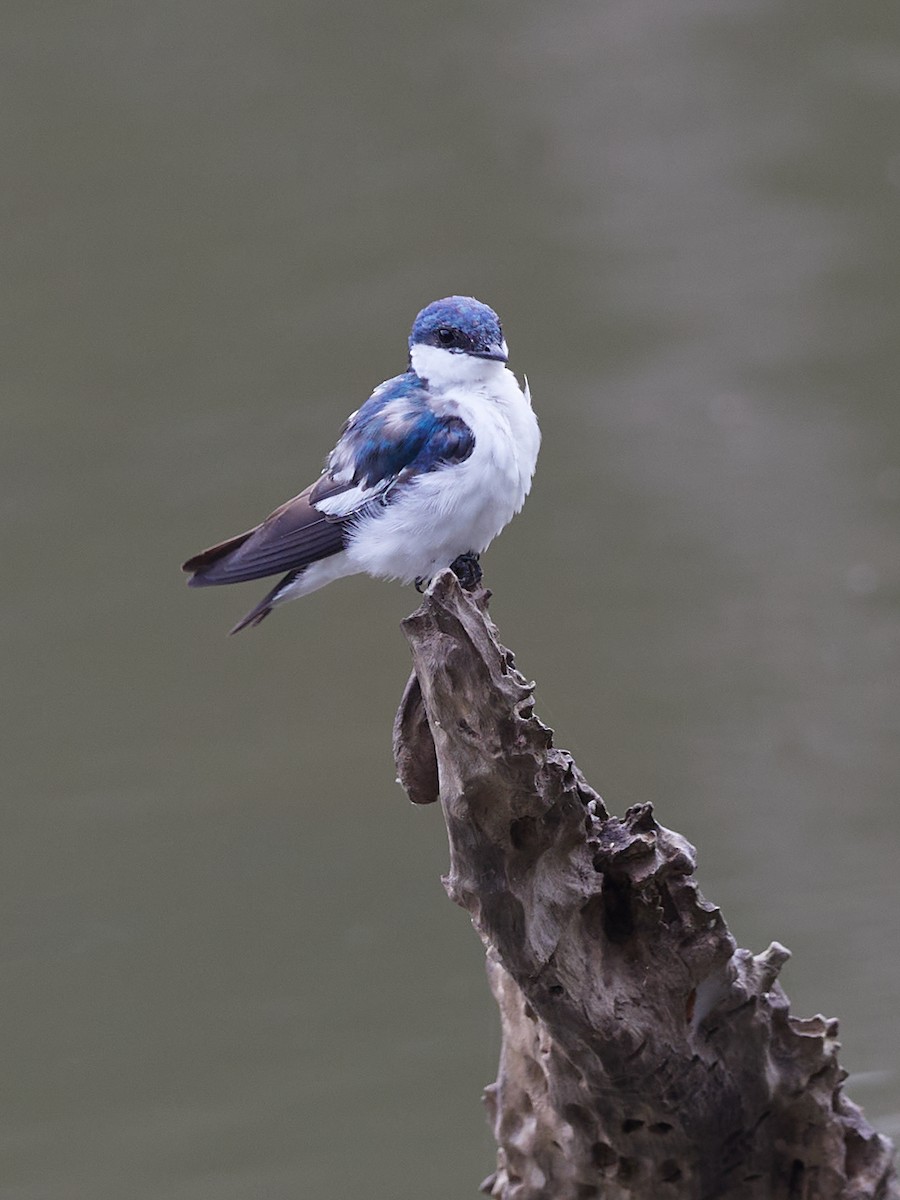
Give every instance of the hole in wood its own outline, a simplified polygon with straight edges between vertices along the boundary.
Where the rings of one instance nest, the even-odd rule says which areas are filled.
[[[527,816],[518,818],[512,821],[509,827],[509,834],[511,843],[515,849],[522,850],[534,843],[537,830],[537,824],[535,818]]]
[[[789,1180],[789,1189],[788,1194],[791,1200],[800,1200],[803,1195],[804,1187],[803,1187],[805,1167],[802,1161],[795,1159],[792,1164]]]
[[[630,881],[624,877],[616,878],[608,874],[604,875],[601,895],[604,907],[603,914],[604,931],[609,941],[619,945],[632,938],[634,930],[634,920],[632,908],[632,890]]]
[[[634,1178],[637,1173],[638,1167],[638,1160],[634,1158],[624,1157],[619,1159],[618,1170],[618,1178],[623,1181],[628,1181]]]
[[[593,1144],[591,1148],[591,1159],[593,1164],[599,1168],[606,1168],[614,1164],[617,1160],[618,1156],[611,1146],[604,1142],[598,1141]]]

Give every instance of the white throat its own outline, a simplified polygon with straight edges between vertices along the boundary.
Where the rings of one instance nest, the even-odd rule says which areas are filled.
[[[506,369],[506,364],[500,361],[480,358],[462,353],[455,353],[439,347],[417,344],[412,347],[410,354],[411,367],[419,377],[427,380],[432,389],[441,390],[461,386],[474,387],[497,381]]]

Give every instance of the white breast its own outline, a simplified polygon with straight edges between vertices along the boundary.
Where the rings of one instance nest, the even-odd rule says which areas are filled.
[[[421,475],[392,497],[390,504],[360,521],[346,551],[359,569],[374,575],[410,581],[430,577],[467,551],[482,552],[524,504],[533,477],[540,440],[538,425],[531,406],[527,381],[523,392],[513,374],[498,362],[455,356],[453,377],[443,378],[432,362],[417,361],[416,351],[426,350],[445,359],[447,352],[419,346],[413,350],[413,368],[427,379],[438,411],[461,418],[473,432],[476,445],[467,460]]]

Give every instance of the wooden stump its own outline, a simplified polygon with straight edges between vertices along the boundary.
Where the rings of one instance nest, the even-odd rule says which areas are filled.
[[[395,722],[394,747],[400,781],[416,804],[441,800],[450,843],[449,896],[468,911],[486,949],[489,981],[501,1015],[502,1047],[498,1078],[484,1093],[498,1147],[497,1169],[481,1186],[489,1196],[513,1200],[897,1200],[891,1144],[868,1125],[860,1109],[842,1094],[836,1020],[794,1018],[776,977],[789,952],[775,942],[759,956],[737,948],[718,909],[703,898],[694,877],[695,850],[684,838],[658,824],[648,803],[611,817],[567,752],[553,748],[552,732],[533,715],[533,686],[519,673],[487,615],[488,592],[465,593],[450,572],[443,572],[404,627],[415,665]]]

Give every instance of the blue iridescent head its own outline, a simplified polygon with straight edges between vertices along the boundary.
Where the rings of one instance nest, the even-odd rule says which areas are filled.
[[[419,346],[433,347],[447,351],[451,354],[491,360],[503,363],[508,362],[508,351],[497,314],[488,306],[471,297],[452,296],[431,303],[419,313],[413,324],[409,340],[410,351]]]

